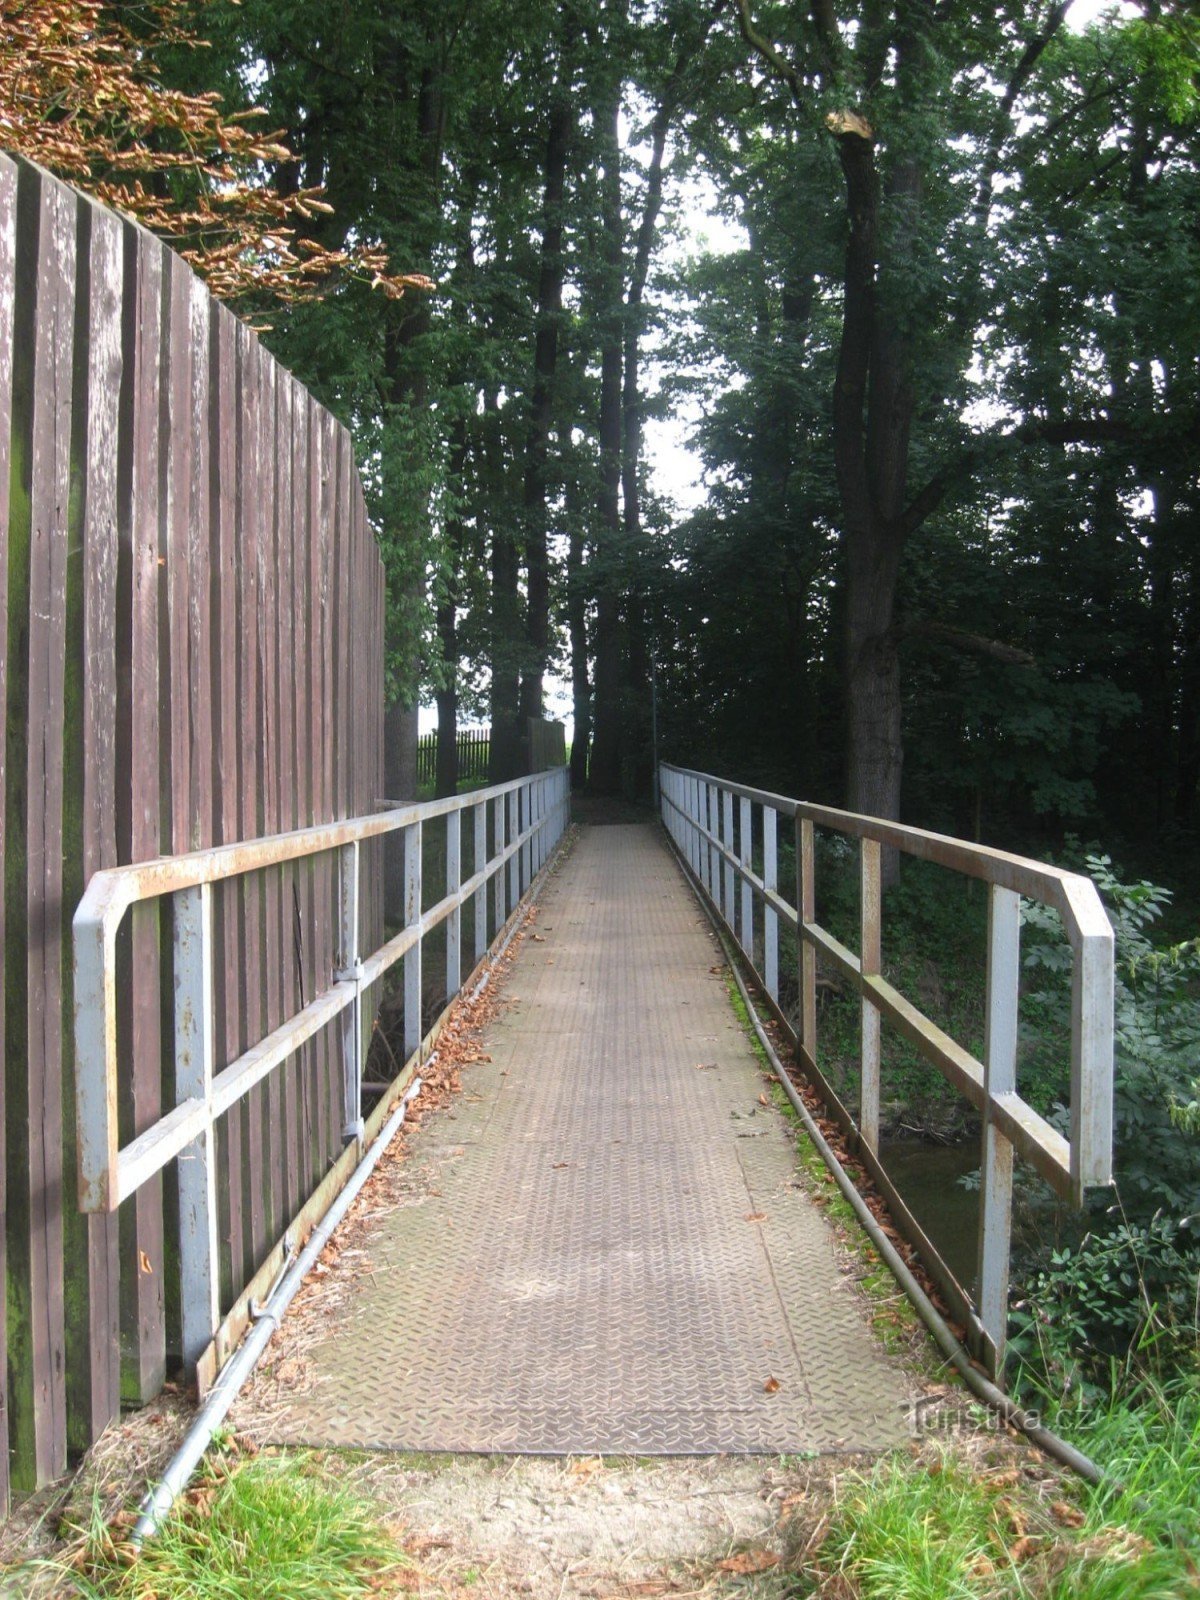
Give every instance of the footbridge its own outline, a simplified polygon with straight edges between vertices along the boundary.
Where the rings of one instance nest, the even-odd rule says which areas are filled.
[[[516,931],[525,929],[461,1096],[422,1122],[363,1273],[308,1353],[309,1379],[274,1416],[273,1438],[317,1444],[428,1450],[654,1454],[885,1449],[907,1437],[907,1375],[876,1339],[835,1235],[797,1176],[794,1131],[777,1106],[763,1059],[731,1001],[730,964],[793,1057],[786,1070],[818,1093],[941,1287],[979,1360],[995,1373],[1003,1363],[1013,1164],[1024,1160],[1069,1201],[1110,1180],[1113,950],[1109,923],[1092,883],[1068,872],[953,839],[768,794],[675,766],[661,767],[659,816],[573,830],[565,769],[441,801],[96,875],[74,921],[80,1203],[85,1210],[110,1211],[172,1163],[178,1182],[178,1291],[183,1359],[207,1389],[265,1309],[296,1251],[363,1162],[405,1114],[459,994],[476,991]],[[894,1028],[975,1108],[983,1128],[978,1273],[960,1284],[910,1214],[880,1161],[881,1039]],[[214,985],[231,896],[259,877],[333,861],[338,883],[336,959],[323,984],[271,1032],[228,1060],[219,1057]],[[982,881],[989,901],[985,1045],[979,1060],[887,979],[882,881],[888,851],[905,852]],[[324,1039],[345,1144],[245,1284],[229,1273],[228,1121],[274,1082],[284,1126],[303,1087],[302,1059]],[[121,1040],[120,927],[133,906],[154,899],[171,908],[175,1106],[136,1138],[123,1138],[116,1109]],[[1017,1075],[1021,897],[1051,905],[1062,919],[1073,969],[1070,1121],[1054,1127],[1021,1098]],[[817,991],[822,966],[857,998],[861,1022],[857,1104],[845,1105],[822,1069]],[[819,921],[821,837],[857,854],[859,910],[856,948]],[[404,916],[373,949],[364,948],[366,881],[394,847],[403,866]],[[400,1049],[378,1044],[377,1013]]]

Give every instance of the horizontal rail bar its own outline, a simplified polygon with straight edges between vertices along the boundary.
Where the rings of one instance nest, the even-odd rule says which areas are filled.
[[[864,1061],[860,1081],[861,1110],[853,1131],[872,1149],[879,1116],[878,1029],[881,1020],[896,1029],[982,1116],[986,1130],[983,1185],[985,1208],[986,1325],[980,1324],[992,1363],[1002,1360],[1004,1337],[1001,1314],[1006,1292],[1011,1156],[1024,1159],[1060,1194],[1081,1205],[1085,1189],[1111,1182],[1114,953],[1113,931],[1094,883],[1081,875],[991,848],[881,819],[806,802],[664,763],[659,780],[661,815],[698,887],[756,972],[755,907],[762,918],[764,990],[776,999],[778,919],[797,930],[800,959],[800,1054],[816,1071],[815,953],[819,952],[861,1000]],[[989,919],[988,1044],[982,1063],[881,975],[879,958],[878,851],[883,845],[991,884],[993,912]],[[1066,1138],[1017,1093],[1014,1074],[1019,970],[1019,902],[1022,895],[1057,910],[1072,950],[1070,1139]],[[867,963],[815,920],[813,828],[829,830],[859,841],[864,904],[861,928]],[[775,888],[777,822],[780,815],[794,820],[797,850],[797,910]],[[763,873],[753,867],[754,808],[762,809]],[[740,937],[736,927],[737,883],[742,884]],[[733,799],[740,800],[735,837]]]
[[[360,994],[502,872],[514,873],[519,895],[528,887],[535,845],[538,860],[545,859],[564,831],[569,804],[566,768],[434,801],[391,806],[364,817],[98,872],[91,880],[75,914],[76,1019],[79,1204],[84,1211],[111,1210],[192,1143],[204,1123],[195,1106],[202,1106],[210,1125],[288,1059],[305,1042],[353,1005]],[[542,805],[525,804],[526,826],[508,838],[460,885],[363,960],[354,957],[352,975],[344,975],[213,1077],[207,1099],[175,1107],[122,1149],[117,1134],[116,938],[122,919],[133,905],[328,853],[348,852],[358,873],[361,842],[403,832],[432,820],[501,803],[536,792],[549,796]]]

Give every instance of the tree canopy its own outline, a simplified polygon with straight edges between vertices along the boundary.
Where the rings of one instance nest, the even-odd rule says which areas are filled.
[[[951,0],[555,0],[453,0],[442,7],[251,0],[110,10],[88,0],[9,0],[0,55],[0,136],[171,235],[249,315],[270,305],[273,347],[354,429],[390,574],[390,696],[401,714],[435,694],[443,740],[442,787],[454,782],[452,726],[464,709],[492,721],[494,777],[515,769],[524,719],[542,710],[548,673],[572,683],[575,779],[607,793],[648,788],[651,672],[657,677],[663,754],[823,799],[1007,842],[1116,828],[1151,844],[1194,839],[1200,766],[1200,228],[1200,22],[1184,0],[1146,0],[1082,17],[1066,0],[977,8]],[[646,446],[648,422],[687,416],[706,487],[674,506]],[[728,245],[704,249],[694,218],[708,206],[723,220]]]

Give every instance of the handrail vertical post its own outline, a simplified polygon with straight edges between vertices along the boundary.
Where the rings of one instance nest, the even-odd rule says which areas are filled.
[[[752,889],[748,876],[743,876],[741,882],[741,946],[748,960],[754,965],[754,943],[753,896]],[[740,862],[745,872],[750,871],[752,863],[752,805],[749,798],[742,796],[739,805],[739,832]]]
[[[880,1067],[881,1063],[881,1015],[864,990],[860,995],[861,1023],[860,1129],[864,1143],[877,1156],[879,1148]],[[864,838],[860,843],[860,971],[863,979],[881,974],[881,847],[878,841]]]
[[[474,955],[476,965],[483,959],[488,946],[487,909],[487,884],[484,880],[474,897],[474,926],[475,930]],[[473,806],[474,834],[473,872],[478,875],[486,865],[487,845],[487,801]]]
[[[721,838],[726,853],[723,876],[724,884],[721,906],[722,914],[726,923],[736,935],[735,869],[731,857],[734,851],[734,813],[732,792],[726,789],[722,794],[722,823]]]
[[[519,790],[509,790],[507,797],[508,825],[508,835],[507,842],[512,851],[509,860],[509,886],[508,905],[509,915],[515,910],[522,894],[522,887],[520,881],[520,819]]]
[[[503,926],[507,919],[507,870],[503,859],[507,840],[506,822],[507,814],[506,796],[500,795],[493,801],[493,831],[494,858],[497,864],[494,876],[494,920],[493,937]]]
[[[214,1060],[212,899],[210,883],[178,891],[174,898],[175,1070],[177,1104],[196,1098],[209,1108],[203,1131],[180,1154],[177,1162],[180,1218],[181,1333],[185,1367],[192,1372],[220,1322],[215,1134],[210,1102]]]
[[[986,1092],[983,1123],[979,1253],[979,1309],[981,1325],[990,1344],[994,1376],[1002,1370],[1006,1343],[1013,1179],[1013,1146],[995,1125],[991,1112],[993,1097],[1015,1092],[1018,1030],[1020,895],[993,884],[990,888],[988,932],[984,1066]]]
[[[423,1036],[422,1021],[422,941],[419,937],[404,956],[404,1033],[406,1058],[418,1052]],[[419,924],[422,912],[422,865],[423,831],[422,824],[419,820],[404,829],[404,892],[405,928],[413,928]]]
[[[815,852],[814,829],[812,822],[798,814],[796,818],[796,856],[800,995],[800,1048],[814,1067],[817,1063],[816,996],[816,955],[814,946],[806,934],[808,926],[815,923]]]
[[[349,981],[355,984],[354,1002],[342,1012],[343,1062],[343,1115],[342,1138],[344,1144],[362,1140],[364,1125],[362,1115],[362,971],[359,928],[359,895],[360,847],[358,841],[353,841],[339,850],[340,910],[339,956],[336,977],[341,981]]]
[[[446,920],[446,976],[445,991],[447,995],[455,994],[461,985],[461,903],[458,892],[461,884],[461,832],[462,810],[447,812],[445,819],[446,835],[446,896],[454,898],[455,903]]]
[[[764,979],[768,995],[778,1004],[778,915],[770,903],[764,903]],[[763,876],[765,889],[778,891],[777,813],[773,807],[763,805]]]

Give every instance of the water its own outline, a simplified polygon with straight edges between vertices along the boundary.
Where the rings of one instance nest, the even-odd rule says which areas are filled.
[[[884,1168],[904,1201],[963,1287],[970,1291],[976,1276],[978,1238],[979,1192],[963,1188],[957,1180],[980,1167],[979,1139],[969,1139],[958,1145],[945,1145],[909,1138],[881,1140],[881,1157]]]

